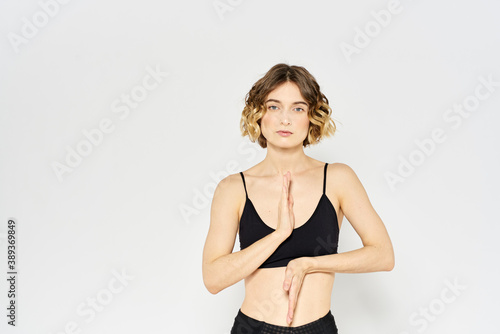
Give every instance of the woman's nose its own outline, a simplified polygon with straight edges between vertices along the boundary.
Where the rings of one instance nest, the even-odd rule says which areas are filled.
[[[284,116],[283,115],[280,119],[280,124],[283,125],[289,125],[290,123],[289,118]]]
[[[282,110],[280,113],[280,124],[285,125],[289,125],[290,123],[290,113],[286,110]]]

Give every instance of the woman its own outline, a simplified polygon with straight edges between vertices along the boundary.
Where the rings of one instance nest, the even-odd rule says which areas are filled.
[[[241,121],[241,133],[268,150],[265,159],[246,171],[228,176],[217,185],[212,201],[210,226],[203,253],[203,279],[208,290],[215,294],[245,278],[245,298],[235,318],[231,333],[338,333],[330,307],[335,273],[360,273],[392,270],[394,266],[393,248],[384,224],[373,208],[363,187],[353,170],[347,165],[340,163],[328,164],[307,156],[302,148],[317,143],[324,137],[333,135],[335,127],[328,102],[313,76],[303,67],[278,64],[273,67],[255,84],[247,95]],[[338,235],[344,215],[362,240],[363,248],[337,254]],[[240,241],[240,251],[232,253],[237,233]]]

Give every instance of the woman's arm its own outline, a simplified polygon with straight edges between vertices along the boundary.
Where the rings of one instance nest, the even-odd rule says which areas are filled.
[[[381,219],[374,209],[370,202],[367,194],[359,179],[351,168],[344,164],[336,163],[327,167],[332,169],[328,176],[329,183],[336,191],[340,204],[340,208],[361,239],[363,247],[359,249],[338,254],[298,258],[289,262],[285,272],[284,289],[289,292],[289,309],[286,321],[292,321],[295,306],[304,276],[309,273],[320,272],[347,273],[362,273],[392,270],[395,262],[392,244],[386,229]]]
[[[234,195],[243,192],[243,183],[237,180],[239,174],[234,174],[223,179],[216,188],[212,201],[210,226],[203,253],[203,262],[202,267],[204,284],[210,293],[215,294],[245,278],[254,272],[276,249],[291,233],[293,229],[294,220],[292,208],[293,204],[292,196],[288,196],[289,176],[285,174],[282,195],[279,205],[278,226],[275,231],[242,250],[232,253],[238,228],[239,215],[238,210],[242,198]]]
[[[330,178],[334,179],[334,186],[337,191],[340,207],[345,216],[361,239],[363,247],[359,249],[338,254],[314,257],[310,261],[307,272],[324,272],[351,273],[363,273],[381,271],[389,271],[393,269],[395,262],[394,253],[391,241],[383,222],[373,207],[363,186],[353,170],[348,166],[344,164],[334,164]]]

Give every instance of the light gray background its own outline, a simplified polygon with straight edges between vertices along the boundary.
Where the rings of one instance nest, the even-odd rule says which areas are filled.
[[[280,61],[305,66],[317,79],[331,103],[338,126],[336,136],[306,150],[309,155],[324,162],[345,162],[355,170],[387,227],[395,246],[396,266],[391,273],[337,274],[331,306],[341,333],[407,334],[420,333],[491,333],[497,326],[498,296],[499,175],[500,37],[499,4],[495,1],[450,1],[400,0],[398,13],[379,32],[372,13],[387,9],[390,1],[211,1],[72,1],[54,6],[55,0],[27,1],[3,0],[0,5],[0,139],[0,258],[6,275],[6,220],[12,216],[18,220],[18,327],[6,325],[7,281],[0,279],[1,333],[228,333],[244,294],[242,281],[214,296],[205,291],[201,273],[201,254],[209,224],[210,202],[216,182],[229,173],[240,172],[259,162],[266,152],[239,135],[239,121],[246,91],[272,66]],[[83,131],[96,129],[105,118],[113,126],[72,171],[58,179],[52,164],[64,164],[68,151],[86,143]],[[396,173],[401,159],[418,158],[417,141],[424,141],[438,127],[445,139],[402,181],[391,188],[385,177],[388,172]],[[475,88],[489,75],[498,85],[459,126],[442,118],[453,105],[474,101]],[[370,43],[348,59],[341,50],[342,43],[354,44],[357,33],[371,28]],[[343,221],[339,252],[361,247],[361,242],[348,223]],[[123,94],[135,93],[142,100],[128,115],[113,112]],[[141,89],[143,80],[154,68],[163,73],[154,89]],[[40,28],[16,47],[13,35],[21,36],[35,19]],[[89,297],[97,300],[97,310],[91,319]],[[121,271],[132,277],[120,283],[113,277]],[[461,285],[453,294],[448,283]],[[213,6],[229,5],[223,13]],[[430,308],[428,320],[419,313]]]

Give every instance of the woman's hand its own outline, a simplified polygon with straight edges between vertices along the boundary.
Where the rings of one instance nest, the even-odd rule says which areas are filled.
[[[283,289],[289,293],[289,299],[287,317],[287,323],[290,325],[293,319],[294,312],[297,302],[298,297],[304,278],[307,273],[309,266],[309,262],[307,256],[302,258],[298,258],[290,261],[287,266],[285,272],[285,277],[283,285]]]
[[[291,175],[289,171],[283,175],[283,182],[281,199],[280,199],[278,211],[278,221],[276,230],[284,235],[284,237],[288,237],[292,232],[294,228],[295,222],[293,210],[293,198],[289,190],[290,188],[290,179]]]

